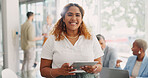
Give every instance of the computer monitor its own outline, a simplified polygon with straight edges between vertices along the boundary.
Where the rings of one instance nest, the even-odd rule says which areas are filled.
[[[127,70],[113,69],[109,68],[105,68],[103,67],[100,73],[100,78],[131,78],[129,76],[129,72]]]

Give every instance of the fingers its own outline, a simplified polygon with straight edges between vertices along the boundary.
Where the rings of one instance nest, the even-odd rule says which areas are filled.
[[[69,63],[65,63],[61,66],[64,67],[69,67]]]
[[[66,69],[68,70],[66,71],[73,72],[71,71],[75,71],[77,70],[72,68],[74,67],[70,67]]]
[[[116,65],[116,67],[120,67],[120,62],[121,62],[123,61],[118,59]]]
[[[117,65],[120,65],[120,62],[122,62],[122,60],[117,60]]]
[[[68,73],[68,75],[75,75],[75,73]]]
[[[76,71],[76,69],[73,69],[69,70],[63,70],[63,72],[62,72],[64,76],[69,75],[75,75],[75,73],[71,73],[72,71]]]
[[[61,71],[59,71],[63,74],[61,75],[75,75],[75,73],[71,73],[69,72],[75,71],[77,70],[72,68],[74,67],[70,66],[69,67],[69,63],[64,63],[61,68]]]
[[[81,67],[81,69],[89,73],[93,73],[97,70],[97,66],[83,66],[85,67]]]
[[[66,76],[67,75],[75,75],[75,73],[72,73],[68,71],[64,71],[63,70],[62,75]]]
[[[117,60],[117,64],[118,63],[122,62],[122,60]]]
[[[72,72],[70,71],[75,71],[77,69],[73,69],[73,67],[68,65],[70,64],[68,63],[64,63],[61,68],[62,68],[67,71]]]

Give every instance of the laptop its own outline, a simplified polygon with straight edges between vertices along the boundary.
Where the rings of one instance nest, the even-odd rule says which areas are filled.
[[[105,68],[103,67],[100,73],[100,78],[131,78],[129,76],[129,72],[126,70],[113,69],[109,68]]]

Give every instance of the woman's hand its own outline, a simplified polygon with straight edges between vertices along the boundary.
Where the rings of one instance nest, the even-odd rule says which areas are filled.
[[[75,73],[71,73],[69,72],[75,71],[77,70],[72,68],[74,67],[70,66],[69,67],[69,63],[64,63],[61,67],[60,69],[59,67],[59,72],[60,74],[65,76],[68,75],[75,75]]]
[[[86,66],[80,68],[88,73],[98,73],[99,65],[100,64],[97,64],[93,66]]]
[[[116,62],[116,67],[120,67],[120,62],[121,62],[123,61],[118,59]]]
[[[131,77],[129,78],[135,78],[133,77],[129,76]]]

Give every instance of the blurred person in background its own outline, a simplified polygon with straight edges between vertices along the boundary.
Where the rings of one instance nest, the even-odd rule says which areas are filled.
[[[103,67],[114,68],[115,68],[117,59],[117,54],[115,49],[107,45],[106,44],[105,37],[100,34],[96,35],[96,36],[99,42],[104,53],[103,58],[102,56],[102,61]]]
[[[61,14],[61,18],[59,20],[56,24],[53,31],[52,35],[50,36],[49,37],[43,47],[42,53],[41,56],[41,60],[40,71],[42,76],[48,78],[95,78],[96,73],[100,72],[102,68],[101,60],[101,56],[103,56],[103,53],[99,44],[96,37],[90,34],[83,21],[84,11],[82,7],[77,4],[69,3],[71,4],[66,5],[63,10]],[[93,66],[85,66],[81,68],[83,70],[87,72],[83,73],[72,73],[70,72],[75,71],[71,65],[71,64],[76,61],[95,61],[99,62],[95,65]]]
[[[43,41],[43,46],[44,44],[48,38],[49,36],[49,34],[53,27],[52,23],[52,19],[50,15],[48,15],[46,20],[47,22],[47,24],[43,26],[42,30],[42,34],[44,38]]]
[[[129,72],[130,78],[148,78],[148,57],[146,53],[147,46],[147,42],[144,40],[140,39],[136,39],[133,44],[133,47],[130,49],[134,52],[133,53],[134,56],[129,57],[125,67],[124,70],[128,70]],[[117,68],[121,69],[120,64],[120,62],[123,62],[121,60],[117,60],[116,68]]]
[[[35,41],[40,40],[42,40],[42,37],[35,37],[35,28],[32,23],[32,22],[34,18],[34,13],[32,12],[27,12],[27,18],[28,18],[26,22],[21,26],[21,47],[24,52],[24,58],[22,68],[22,78],[35,78],[35,74],[33,74],[34,70],[34,67],[33,67],[36,63],[36,53],[35,51],[36,45]]]

